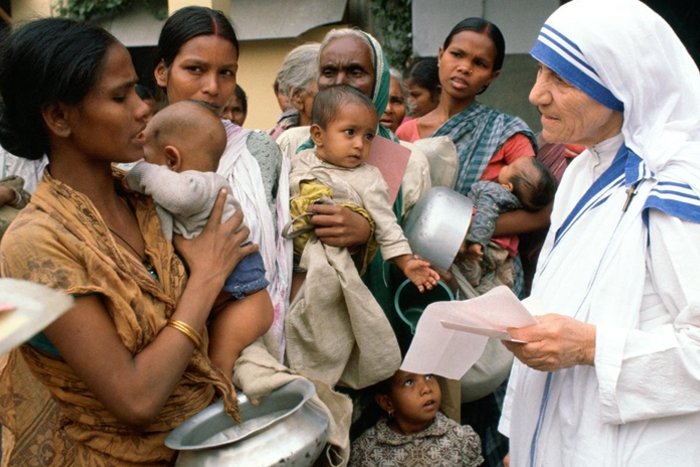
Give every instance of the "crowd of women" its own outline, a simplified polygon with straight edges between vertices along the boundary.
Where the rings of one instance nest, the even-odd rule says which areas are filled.
[[[375,383],[384,383],[376,400],[389,417],[385,447],[441,438],[445,456],[424,446],[420,459],[438,465],[470,465],[553,466],[699,465],[700,453],[693,438],[700,416],[700,296],[697,285],[700,252],[700,72],[667,22],[638,0],[574,0],[557,9],[543,26],[531,54],[539,64],[529,101],[540,111],[542,141],[586,146],[565,171],[554,204],[535,211],[516,209],[499,215],[493,235],[517,235],[549,228],[531,290],[543,313],[533,326],[509,330],[515,340],[496,347],[515,356],[510,379],[465,405],[448,382],[441,382],[443,401],[456,400],[456,421],[472,426],[481,439],[436,417],[440,388],[431,376],[406,377],[393,357],[396,339],[365,344],[359,335],[339,381],[323,381],[304,372],[318,361],[299,363],[299,335],[286,330],[293,281],[299,267],[281,230],[290,220],[289,170],[299,150],[322,144],[308,128],[319,117],[311,111],[314,94],[341,84],[354,88],[373,104],[379,123],[376,134],[410,149],[401,185],[391,207],[399,221],[431,186],[434,151],[448,141],[456,161],[452,188],[465,196],[478,181],[499,181],[499,173],[520,159],[537,156],[537,138],[522,120],[481,104],[476,100],[502,72],[506,42],[497,26],[478,17],[460,21],[448,34],[433,60],[419,60],[404,76],[389,69],[378,40],[357,28],[332,30],[320,44],[302,46],[287,57],[275,81],[290,103],[270,135],[226,123],[227,143],[218,169],[241,208],[223,222],[224,197],[221,193],[200,236],[166,241],[152,198],[129,190],[119,165],[143,158],[143,131],[151,109],[135,92],[138,79],[126,47],[100,27],[59,18],[39,19],[18,27],[3,42],[0,51],[0,142],[7,155],[29,180],[44,171],[28,205],[20,187],[0,190],[2,197],[20,209],[0,242],[2,276],[36,281],[74,296],[75,306],[25,345],[0,358],[0,393],[3,465],[170,465],[178,455],[163,444],[169,432],[218,398],[235,404],[236,386],[257,399],[275,388],[260,375],[309,376],[313,381],[332,421],[328,448],[318,465],[371,465],[372,451],[410,466],[408,458],[380,450],[364,436],[351,458],[351,421],[362,421],[362,390]],[[195,100],[221,115],[234,98],[240,48],[232,24],[220,11],[188,6],[172,14],[161,30],[154,76],[166,104]],[[274,321],[267,334],[244,351],[231,378],[210,362],[207,325],[220,307],[223,282],[242,257],[260,251],[274,311]],[[323,244],[365,258],[377,228],[372,218],[344,204],[316,203],[308,207],[312,233]],[[385,313],[392,313],[394,285],[379,254],[363,266],[365,283]],[[468,298],[471,290],[463,279],[466,260],[461,255],[443,277]],[[430,417],[418,420],[410,417],[408,388],[416,388]],[[381,347],[390,349],[382,367],[363,373]],[[522,270],[516,255],[514,291],[522,292]],[[316,329],[320,340],[338,340]]]

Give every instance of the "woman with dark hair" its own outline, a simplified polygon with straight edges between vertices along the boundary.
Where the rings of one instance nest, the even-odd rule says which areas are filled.
[[[407,101],[409,116],[415,118],[421,117],[431,111],[437,106],[440,96],[440,90],[439,71],[437,58],[433,57],[419,58],[409,69],[405,76],[404,81],[408,96]],[[397,132],[397,136],[401,139],[401,135]]]
[[[207,355],[206,323],[226,276],[243,256],[255,250],[254,245],[241,246],[248,229],[240,229],[242,216],[221,224],[224,196],[220,197],[203,234],[193,240],[176,239],[177,254],[162,232],[152,199],[127,191],[120,172],[114,172],[111,164],[134,162],[143,156],[143,133],[148,107],[135,92],[137,77],[127,49],[103,29],[60,17],[32,21],[13,32],[4,42],[0,54],[0,92],[3,97],[0,116],[0,143],[22,158],[36,159],[47,153],[50,163],[31,201],[11,225],[1,244],[3,276],[36,281],[72,295],[76,305],[21,348],[14,350],[0,362],[0,388],[2,392],[3,460],[11,465],[165,465],[173,462],[175,453],[164,446],[164,436],[177,425],[212,402],[218,392],[231,413],[235,410],[235,394],[229,378],[214,367]]]
[[[283,343],[282,320],[288,304],[292,256],[290,242],[282,238],[280,230],[289,219],[288,166],[275,142],[265,133],[242,128],[224,119],[228,141],[217,172],[228,179],[232,194],[240,204],[245,216],[245,223],[250,228],[252,241],[260,246],[266,270],[266,277],[269,282],[268,291],[273,302],[275,317],[271,331],[279,343]],[[239,50],[238,40],[230,22],[221,12],[204,7],[190,6],[178,10],[165,22],[159,38],[158,61],[154,71],[155,81],[165,92],[169,103],[190,99],[202,102],[221,113],[235,92]]]
[[[234,95],[232,96],[222,112],[222,117],[229,120],[233,123],[239,126],[243,126],[244,123],[247,116],[248,107],[246,94],[242,87],[238,84],[236,84]]]
[[[455,190],[466,195],[472,184],[480,180],[495,181],[501,169],[518,158],[534,156],[536,142],[533,133],[521,119],[485,106],[476,101],[476,96],[484,92],[500,73],[505,55],[505,44],[503,36],[497,26],[481,18],[467,18],[456,25],[448,35],[439,51],[441,93],[440,102],[435,110],[402,126],[409,141],[447,135],[456,147],[458,162],[454,185]],[[550,206],[533,213],[518,210],[505,213],[499,218],[496,228],[496,235],[513,235],[540,229],[547,226]],[[518,294],[522,286],[522,271],[516,270],[517,277],[514,289]],[[466,296],[473,295],[466,289]],[[459,260],[453,268],[459,268]]]
[[[290,128],[311,125],[311,109],[314,97],[318,90],[317,84],[318,72],[318,58],[320,43],[314,42],[300,45],[289,52],[284,59],[277,73],[276,80],[280,93],[286,95],[289,103],[289,108],[282,113],[276,124],[268,133],[277,141],[283,132]]]
[[[479,181],[496,181],[501,169],[521,157],[534,157],[536,141],[533,134],[521,119],[480,104],[476,99],[499,76],[505,57],[505,43],[502,33],[495,24],[481,18],[467,18],[453,27],[438,52],[439,73],[441,90],[439,105],[426,115],[406,123],[400,128],[410,140],[447,136],[456,148],[457,166],[453,188],[464,195],[468,194],[473,184]],[[496,430],[504,388],[503,384],[512,358],[496,340],[491,340],[482,359],[475,365],[476,369],[465,376],[462,386],[463,406],[464,422],[470,423],[480,435],[484,444],[483,454],[487,465],[498,465],[505,451],[504,440]],[[519,209],[500,214],[496,223],[495,236],[505,236],[500,244],[511,252],[514,281],[513,289],[517,294],[522,290],[523,276],[515,242],[518,234],[547,227],[551,205],[533,213]],[[460,294],[464,299],[478,295],[467,279],[470,269],[469,262],[458,256],[450,270],[458,285]],[[486,394],[482,399],[473,399]]]

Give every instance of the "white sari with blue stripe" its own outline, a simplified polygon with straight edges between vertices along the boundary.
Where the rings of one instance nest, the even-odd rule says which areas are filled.
[[[700,72],[674,32],[658,15],[638,0],[573,0],[558,8],[547,20],[530,54],[568,83],[609,109],[623,113],[621,134],[586,151],[568,167],[557,193],[549,236],[541,255],[532,291],[548,311],[596,325],[595,366],[577,366],[547,374],[516,363],[513,368],[500,429],[510,437],[511,466],[700,466],[700,449],[696,440],[700,427]],[[587,123],[569,115],[565,124]],[[634,195],[624,210],[631,191]]]
[[[700,201],[697,195],[686,192],[685,196],[663,193],[666,184],[659,183],[637,154],[624,147],[621,134],[578,157],[565,174],[554,209],[552,227],[540,260],[532,294],[551,312],[570,316],[597,325],[596,367],[578,366],[548,374],[514,363],[501,428],[511,435],[512,466],[617,466],[700,465],[700,455],[695,436],[700,427],[700,273],[700,225],[692,220],[700,211],[691,207]],[[623,211],[630,187],[637,189],[627,209]],[[601,175],[600,168],[610,165]]]

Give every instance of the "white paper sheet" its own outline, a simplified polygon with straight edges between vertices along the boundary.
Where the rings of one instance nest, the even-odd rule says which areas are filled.
[[[535,319],[507,286],[499,286],[481,296],[469,300],[461,301],[435,302],[426,307],[417,325],[415,335],[401,367],[405,371],[422,374],[432,373],[451,379],[460,379],[475,362],[481,357],[489,337],[512,340],[505,329],[522,327],[537,323]]]

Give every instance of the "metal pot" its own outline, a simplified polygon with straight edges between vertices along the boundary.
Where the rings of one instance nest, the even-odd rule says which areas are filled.
[[[164,444],[180,452],[175,466],[215,467],[228,465],[261,467],[274,465],[297,466],[311,466],[324,449],[329,429],[329,420],[325,413],[308,402],[316,392],[310,380],[298,379],[274,391],[262,400],[258,406],[252,405],[244,394],[239,394],[238,399],[242,422],[238,425],[226,414],[221,401],[211,405],[187,420],[168,436]]]
[[[440,269],[447,270],[451,265],[465,239],[470,223],[472,215],[473,203],[469,198],[455,191],[445,187],[434,187],[424,194],[413,207],[404,223],[404,232],[414,253],[430,261],[432,265]]]

